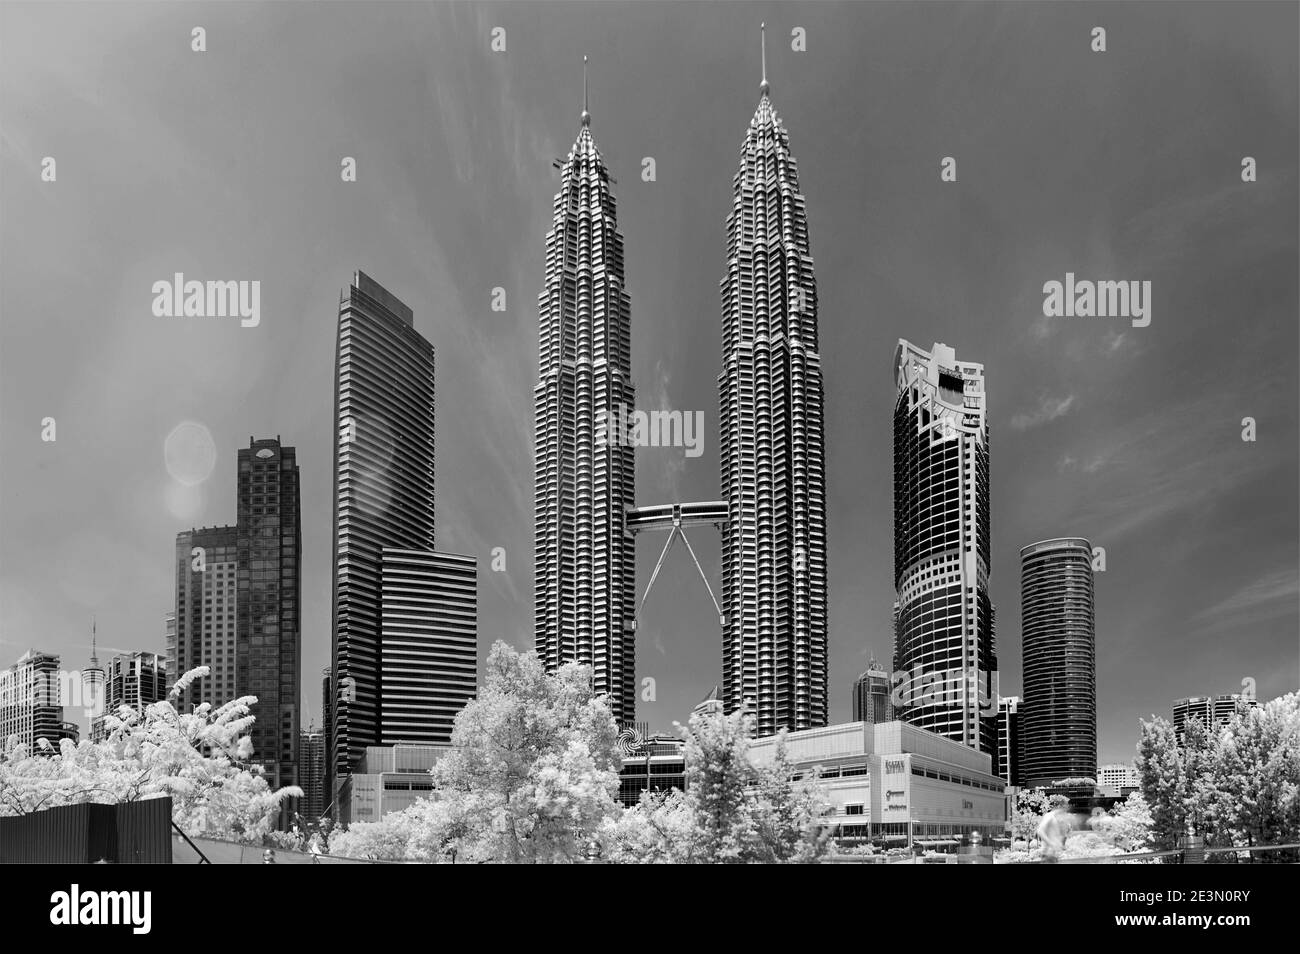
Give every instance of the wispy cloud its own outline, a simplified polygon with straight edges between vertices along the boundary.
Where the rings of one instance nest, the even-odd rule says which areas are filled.
[[[1284,567],[1262,576],[1237,590],[1226,598],[1199,613],[1196,618],[1206,620],[1232,620],[1238,622],[1261,619],[1294,612],[1300,592],[1300,577],[1294,567]]]
[[[1056,398],[1048,396],[1041,398],[1037,407],[1033,411],[1020,412],[1012,417],[1010,425],[1014,430],[1023,431],[1057,419],[1070,412],[1075,403],[1075,395],[1071,394],[1061,398]]]

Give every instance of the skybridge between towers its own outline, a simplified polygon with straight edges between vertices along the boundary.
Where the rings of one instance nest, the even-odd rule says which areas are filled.
[[[702,502],[667,504],[644,507],[630,508],[626,511],[626,532],[634,537],[641,533],[667,531],[668,536],[637,608],[636,617],[629,622],[628,629],[636,630],[642,610],[673,543],[680,537],[701,577],[717,612],[720,625],[726,626],[726,618],[686,534],[686,528],[710,525],[720,532],[725,528],[728,517],[726,501],[707,501]]]

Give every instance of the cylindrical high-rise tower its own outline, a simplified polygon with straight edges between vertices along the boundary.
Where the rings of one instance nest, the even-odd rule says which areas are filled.
[[[1025,786],[1043,787],[1068,778],[1096,777],[1097,766],[1094,586],[1091,543],[1083,538],[1055,538],[1021,548],[1021,579],[1024,701],[1020,723],[1024,755],[1021,769]]]

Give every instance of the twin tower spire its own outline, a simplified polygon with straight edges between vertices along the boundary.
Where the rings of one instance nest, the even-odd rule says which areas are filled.
[[[721,500],[669,509],[720,512],[722,595],[720,614],[724,709],[749,711],[759,735],[826,725],[827,651],[826,540],[822,395],[816,292],[805,210],[788,136],[769,99],[763,24],[760,101],[742,147],[727,226],[725,273],[720,283],[722,335],[718,436]],[[584,56],[582,129],[561,168],[561,181],[546,242],[546,278],[538,298],[539,366],[535,397],[535,646],[548,672],[570,662],[591,666],[594,688],[607,694],[614,718],[627,723],[636,717],[635,643],[638,620],[634,511],[635,441],[612,426],[635,410],[631,360],[630,298],[625,288],[624,250],[609,173],[590,133],[587,64]]]
[[[589,109],[588,88],[588,56],[584,54],[583,59],[583,107],[581,115],[581,126],[589,127],[591,118]],[[760,93],[767,96],[770,92],[770,86],[766,73],[765,21],[760,26],[761,37],[760,41],[761,49],[761,74]]]

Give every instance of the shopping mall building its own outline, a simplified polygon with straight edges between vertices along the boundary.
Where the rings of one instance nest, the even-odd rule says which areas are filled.
[[[992,773],[991,756],[902,721],[877,724],[855,722],[787,733],[786,755],[802,775],[819,769],[819,778],[834,809],[833,820],[838,838],[850,842],[856,838],[888,847],[917,844],[937,848],[953,845],[978,831],[985,843],[1006,836],[1007,804],[1004,781]],[[770,764],[775,755],[777,736],[755,739],[750,755],[760,764]]]

